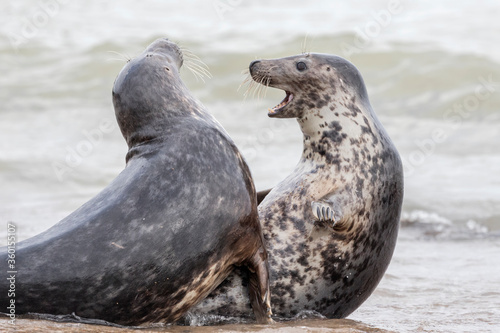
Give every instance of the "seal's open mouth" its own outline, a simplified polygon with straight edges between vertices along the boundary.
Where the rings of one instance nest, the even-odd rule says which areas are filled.
[[[294,97],[292,93],[288,91],[286,91],[286,95],[285,97],[279,104],[272,108],[269,108],[269,115],[273,115],[276,114],[293,100],[293,96]]]

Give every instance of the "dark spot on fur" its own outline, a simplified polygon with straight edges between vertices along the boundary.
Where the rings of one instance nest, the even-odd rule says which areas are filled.
[[[317,102],[316,101],[316,106],[319,110],[320,109],[327,105],[330,100],[330,96],[328,94],[324,94],[322,97],[324,98],[320,98],[318,94],[314,93],[313,99],[314,98]]]
[[[292,284],[298,284],[301,286],[303,286],[304,285],[306,276],[301,276],[299,270],[295,269],[290,271],[290,275]]]
[[[308,267],[309,266],[308,255],[306,254],[302,254],[297,261],[299,264],[305,267]]]
[[[356,194],[361,200],[363,197],[363,191],[364,179],[359,177],[357,177],[356,190]]]
[[[347,139],[347,134],[345,133],[341,133],[342,129],[342,127],[339,122],[340,121],[333,121],[327,126],[333,130],[323,132],[323,136],[320,142],[327,138],[333,143],[336,144],[340,144],[346,137]]]
[[[330,128],[335,130],[339,132],[340,131],[342,130],[342,126],[341,126],[339,121],[335,121],[331,122],[328,126]]]

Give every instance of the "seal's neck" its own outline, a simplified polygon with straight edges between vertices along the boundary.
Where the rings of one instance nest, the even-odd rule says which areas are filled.
[[[333,101],[321,109],[315,110],[310,110],[303,115],[298,121],[304,136],[304,145],[303,158],[310,159],[322,158],[325,154],[334,152],[339,153],[341,149],[348,149],[354,141],[361,146],[365,143],[368,144],[368,140],[363,140],[364,135],[368,134],[373,135],[377,135],[375,129],[378,125],[378,121],[371,108],[369,103],[358,102],[354,99],[350,99],[349,102],[345,102]],[[373,140],[369,140],[371,145]]]

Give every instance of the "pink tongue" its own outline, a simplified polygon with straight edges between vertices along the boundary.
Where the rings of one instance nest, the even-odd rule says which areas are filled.
[[[276,111],[276,110],[281,108],[290,102],[293,98],[293,94],[290,93],[287,99],[282,101],[281,103],[271,109],[268,110],[272,111]]]

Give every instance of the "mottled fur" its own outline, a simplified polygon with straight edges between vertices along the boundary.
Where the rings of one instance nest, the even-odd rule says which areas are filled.
[[[314,310],[330,318],[345,318],[367,299],[379,282],[389,264],[396,243],[403,195],[403,177],[401,161],[396,149],[371,108],[362,77],[354,65],[339,57],[322,54],[306,54],[279,59],[255,61],[250,66],[251,76],[260,80],[264,77],[269,86],[281,89],[294,96],[284,107],[271,109],[268,116],[283,118],[297,118],[304,136],[304,146],[301,158],[294,171],[267,194],[260,195],[259,215],[262,223],[271,269],[271,288],[273,311],[278,317],[290,317],[304,310]],[[233,274],[218,290],[197,307],[194,312],[241,316],[248,312],[248,301],[238,295],[240,281],[245,279],[244,275]],[[235,303],[231,306],[219,307],[223,300],[228,298]]]
[[[18,244],[16,254],[16,315],[31,312],[58,315],[76,314],[81,317],[104,320],[125,325],[175,321],[206,296],[238,265],[249,269],[250,279],[249,288],[254,311],[261,322],[269,322],[270,311],[267,262],[257,210],[256,194],[249,170],[233,142],[211,114],[193,97],[180,78],[179,71],[184,59],[178,46],[164,38],[153,43],[140,55],[126,64],[116,79],[113,90],[113,100],[118,123],[129,148],[126,167],[111,184],[95,197],[47,231]],[[8,270],[3,264],[0,276],[0,307],[5,311],[8,305]],[[0,262],[7,263],[7,249],[0,250]]]

